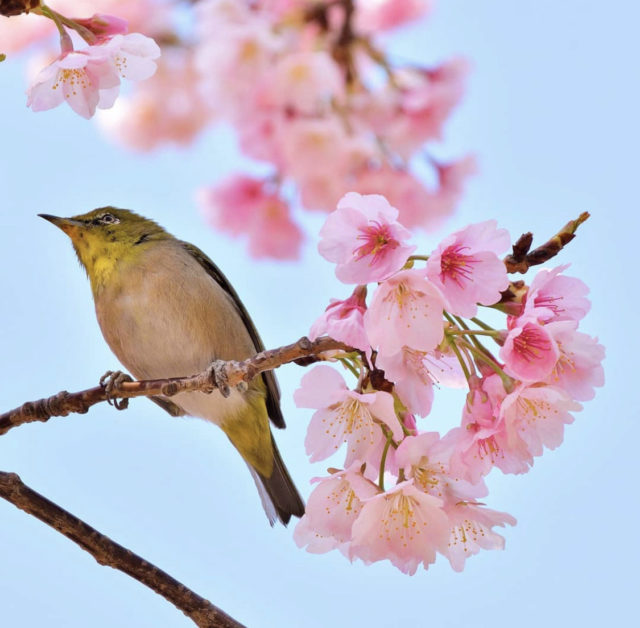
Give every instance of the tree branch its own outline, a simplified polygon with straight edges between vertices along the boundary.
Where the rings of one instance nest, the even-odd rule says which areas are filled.
[[[67,511],[25,485],[17,474],[0,471],[0,496],[27,513],[36,517],[71,540],[93,556],[98,563],[122,571],[151,589],[173,604],[201,628],[245,628],[241,624],[204,598],[194,592],[162,570],[131,551],[113,541]]]
[[[28,402],[19,407],[0,415],[0,436],[13,428],[29,422],[40,421],[44,422],[55,416],[66,416],[71,413],[85,413],[95,404],[117,398],[126,398],[161,395],[165,397],[170,397],[182,392],[200,391],[209,393],[218,387],[215,374],[211,367],[202,372],[191,376],[152,380],[130,381],[116,384],[108,394],[104,386],[99,386],[74,393],[62,391],[55,395],[32,402]],[[295,343],[271,350],[266,350],[242,362],[230,361],[222,363],[225,383],[232,387],[244,382],[248,382],[261,372],[274,369],[284,364],[301,360],[309,364],[309,359],[328,351],[340,350],[351,352],[356,350],[324,335],[313,342],[304,337]]]
[[[509,273],[526,273],[531,266],[538,265],[544,263],[559,253],[562,248],[575,237],[575,233],[578,227],[590,217],[589,212],[583,212],[577,219],[570,221],[556,234],[546,242],[532,251],[529,251],[533,238],[531,233],[523,234],[513,246],[512,254],[508,255],[504,260],[505,265]]]

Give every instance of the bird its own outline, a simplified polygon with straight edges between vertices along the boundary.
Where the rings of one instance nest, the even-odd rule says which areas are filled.
[[[136,379],[157,379],[185,376],[203,371],[215,360],[244,360],[263,350],[264,346],[246,309],[231,284],[212,260],[194,245],[177,239],[154,221],[127,209],[106,206],[68,218],[38,214],[62,230],[70,239],[77,256],[90,281],[98,323],[105,340],[120,362]],[[196,392],[179,393],[170,399],[161,397],[152,399],[173,415],[190,415],[210,421],[220,427],[247,464],[258,489],[263,507],[272,526],[278,520],[286,525],[292,516],[303,517],[304,503],[280,455],[270,428],[270,420],[276,428],[284,428],[285,424],[280,405],[280,392],[273,371],[266,371],[243,387],[235,387],[226,398],[216,389],[212,393]]]

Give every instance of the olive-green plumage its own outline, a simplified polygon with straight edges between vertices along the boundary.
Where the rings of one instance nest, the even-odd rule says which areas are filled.
[[[249,316],[234,290],[214,263],[199,248],[175,238],[154,222],[127,210],[105,207],[71,218],[41,215],[63,230],[71,239],[75,250],[90,279],[98,321],[106,341],[124,366],[139,380],[190,375],[205,369],[213,360],[243,360],[264,348]],[[267,515],[272,525],[277,516],[285,525],[292,515],[300,517],[304,512],[304,505],[280,457],[269,427],[269,419],[278,427],[284,427],[277,384],[272,371],[253,379],[245,391],[233,390],[227,399],[216,390],[210,395],[202,393],[181,393],[169,400],[155,399],[159,404],[208,420],[220,426],[247,463],[256,482]]]

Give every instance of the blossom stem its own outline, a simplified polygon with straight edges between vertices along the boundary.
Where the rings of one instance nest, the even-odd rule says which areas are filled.
[[[476,317],[469,319],[473,322],[480,327],[485,330],[491,331],[495,331],[492,327],[482,321]]]
[[[392,433],[388,432],[386,436],[386,442],[382,453],[380,467],[378,483],[379,487],[383,492],[385,490],[384,485],[384,473],[386,465],[386,459],[388,452],[392,439]]]
[[[447,330],[447,339],[449,345],[454,352],[460,364],[466,379],[469,381],[471,377],[471,374],[464,358],[452,335],[453,331],[462,331],[458,329],[459,330]],[[455,328],[457,327],[457,323],[446,310],[442,313],[449,323]]]
[[[469,336],[469,338],[475,347],[489,358],[495,360],[493,354],[479,341],[477,337],[473,336]],[[455,319],[460,326],[464,329],[468,330],[469,328],[461,317],[457,316],[454,316]]]
[[[350,358],[346,357],[341,357],[337,359],[359,380],[361,375],[360,371],[356,369],[354,365],[351,363]]]
[[[418,260],[423,261],[428,261],[428,260],[430,256],[426,255],[412,255],[407,259],[418,261]]]
[[[46,5],[42,4],[41,7],[41,14],[53,20],[61,34],[62,39],[62,25],[66,26],[74,30],[90,45],[96,44],[97,38],[95,34],[85,27],[57,12]],[[64,30],[65,37],[70,37]]]
[[[476,335],[487,336],[495,337],[500,335],[499,331],[478,330],[460,329],[451,329],[446,331],[447,334],[454,335],[465,335],[472,336]]]
[[[453,338],[449,337],[449,345],[455,354],[459,362],[464,374],[467,381],[469,381],[471,377],[471,374],[465,360],[464,359],[456,342]]]
[[[513,385],[513,381],[503,370],[497,363],[497,362],[489,357],[481,350],[468,343],[465,343],[466,347],[473,355],[491,368],[501,379],[504,387],[507,392],[511,392]]]
[[[40,11],[42,15],[50,19],[54,22],[59,33],[60,39],[61,53],[67,53],[74,50],[73,43],[69,34],[65,29],[63,25],[63,17],[55,11],[51,9],[43,3],[40,8]]]

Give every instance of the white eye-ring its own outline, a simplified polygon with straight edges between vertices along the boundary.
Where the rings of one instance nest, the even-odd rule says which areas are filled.
[[[98,220],[100,224],[118,224],[120,221],[117,217],[110,213],[105,213],[107,214],[102,215]]]

